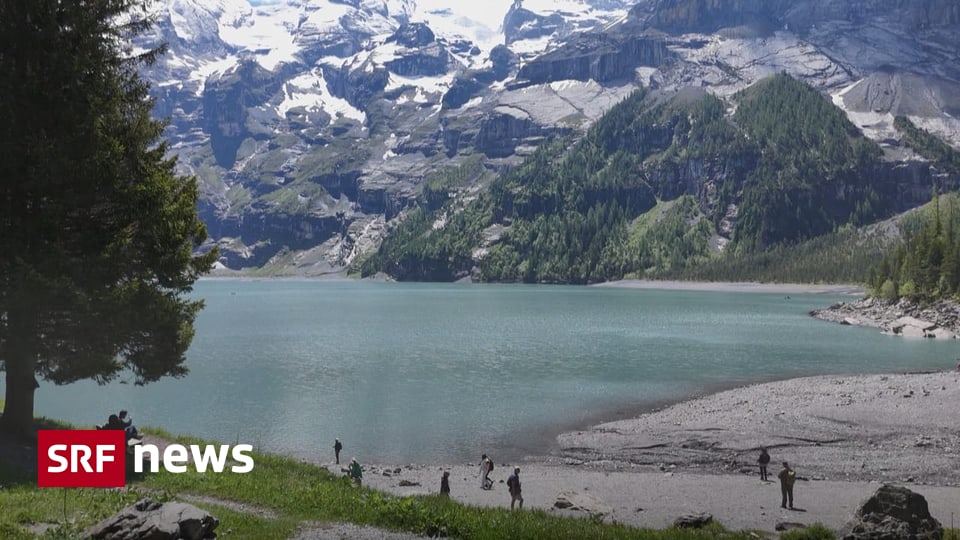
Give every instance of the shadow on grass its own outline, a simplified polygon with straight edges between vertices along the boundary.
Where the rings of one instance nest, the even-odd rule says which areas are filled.
[[[39,417],[34,420],[34,434],[28,437],[13,435],[0,429],[0,486],[9,487],[26,485],[35,486],[37,481],[38,457],[36,431],[43,430],[63,430],[78,429],[71,425],[60,421]],[[128,460],[128,480],[132,478],[132,466]]]

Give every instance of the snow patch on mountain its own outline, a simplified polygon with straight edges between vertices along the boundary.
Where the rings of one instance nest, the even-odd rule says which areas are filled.
[[[233,57],[226,58],[202,63],[191,72],[190,79],[199,83],[196,90],[196,95],[199,96],[203,94],[205,81],[210,77],[216,75],[218,76],[231,70],[238,64],[238,59]]]
[[[277,114],[283,119],[292,108],[301,107],[312,112],[325,112],[331,116],[330,125],[334,124],[338,118],[347,118],[363,124],[366,120],[366,114],[351,105],[345,100],[334,96],[327,90],[327,86],[323,78],[323,68],[317,69],[291,79],[284,84],[282,90],[284,97],[283,101],[275,107]]]
[[[450,0],[419,0],[412,20],[425,22],[439,35],[449,38],[461,38],[469,40],[482,51],[488,51],[504,41],[500,29],[503,18],[512,0],[486,0],[482,2],[459,2],[455,3]]]
[[[441,76],[405,77],[394,74],[390,74],[389,83],[387,84],[386,91],[397,90],[406,87],[413,87],[418,89],[427,94],[436,94],[446,92],[449,88],[456,74],[448,74]]]
[[[254,54],[258,63],[267,70],[274,70],[280,62],[292,63],[296,61],[296,54],[302,49],[295,41],[296,31],[299,25],[301,14],[299,10],[292,10],[286,5],[269,5],[256,8],[231,21],[226,17],[221,17],[219,31],[220,38],[229,45],[240,51]]]
[[[165,4],[156,2],[152,7],[159,10],[154,15],[166,16],[169,20],[176,37],[188,43],[198,44],[219,38],[219,31],[223,21],[238,21],[253,10],[246,2],[235,0],[171,0]]]
[[[518,40],[511,43],[510,48],[514,52],[523,56],[533,56],[547,50],[555,38],[552,36],[544,36],[537,38]]]

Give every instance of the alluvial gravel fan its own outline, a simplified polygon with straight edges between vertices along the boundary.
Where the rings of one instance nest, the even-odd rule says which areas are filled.
[[[640,84],[667,93],[692,85],[725,98],[769,75],[784,71],[826,93],[868,137],[881,144],[890,173],[916,179],[916,192],[927,197],[939,173],[903,145],[892,123],[898,114],[956,144],[960,141],[960,74],[955,39],[960,22],[960,6],[950,0],[899,2],[891,0],[710,1],[676,0],[498,0],[477,9],[453,0],[292,0],[254,3],[198,0],[166,0],[157,3],[157,25],[140,45],[168,42],[170,52],[145,74],[153,85],[158,115],[172,119],[167,134],[184,170],[199,177],[203,192],[202,213],[213,241],[220,246],[222,270],[266,266],[269,272],[314,275],[340,271],[377,245],[409,207],[443,203],[450,196],[467,203],[496,175],[514,168],[546,138],[579,134]],[[736,208],[730,208],[727,222],[737,221]]]

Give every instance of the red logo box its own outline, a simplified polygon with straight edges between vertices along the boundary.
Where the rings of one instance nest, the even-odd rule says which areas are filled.
[[[125,486],[126,458],[126,441],[125,432],[121,430],[39,430],[38,435],[38,487],[79,487],[112,488]]]

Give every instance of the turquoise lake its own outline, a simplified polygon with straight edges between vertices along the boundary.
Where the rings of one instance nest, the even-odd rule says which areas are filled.
[[[126,407],[137,423],[231,443],[238,441],[307,459],[331,460],[333,439],[339,436],[345,446],[342,457],[357,456],[362,463],[452,463],[476,461],[482,451],[504,460],[548,453],[558,432],[633,415],[652,406],[750,382],[829,373],[868,373],[952,368],[960,348],[957,341],[913,340],[884,336],[877,330],[842,326],[812,319],[807,312],[851,296],[702,292],[558,286],[381,283],[352,281],[199,281],[194,294],[206,300],[188,356],[189,375],[141,387],[120,382],[101,387],[87,381],[59,388],[43,382],[36,395],[36,413],[84,425],[102,423],[109,413]]]

